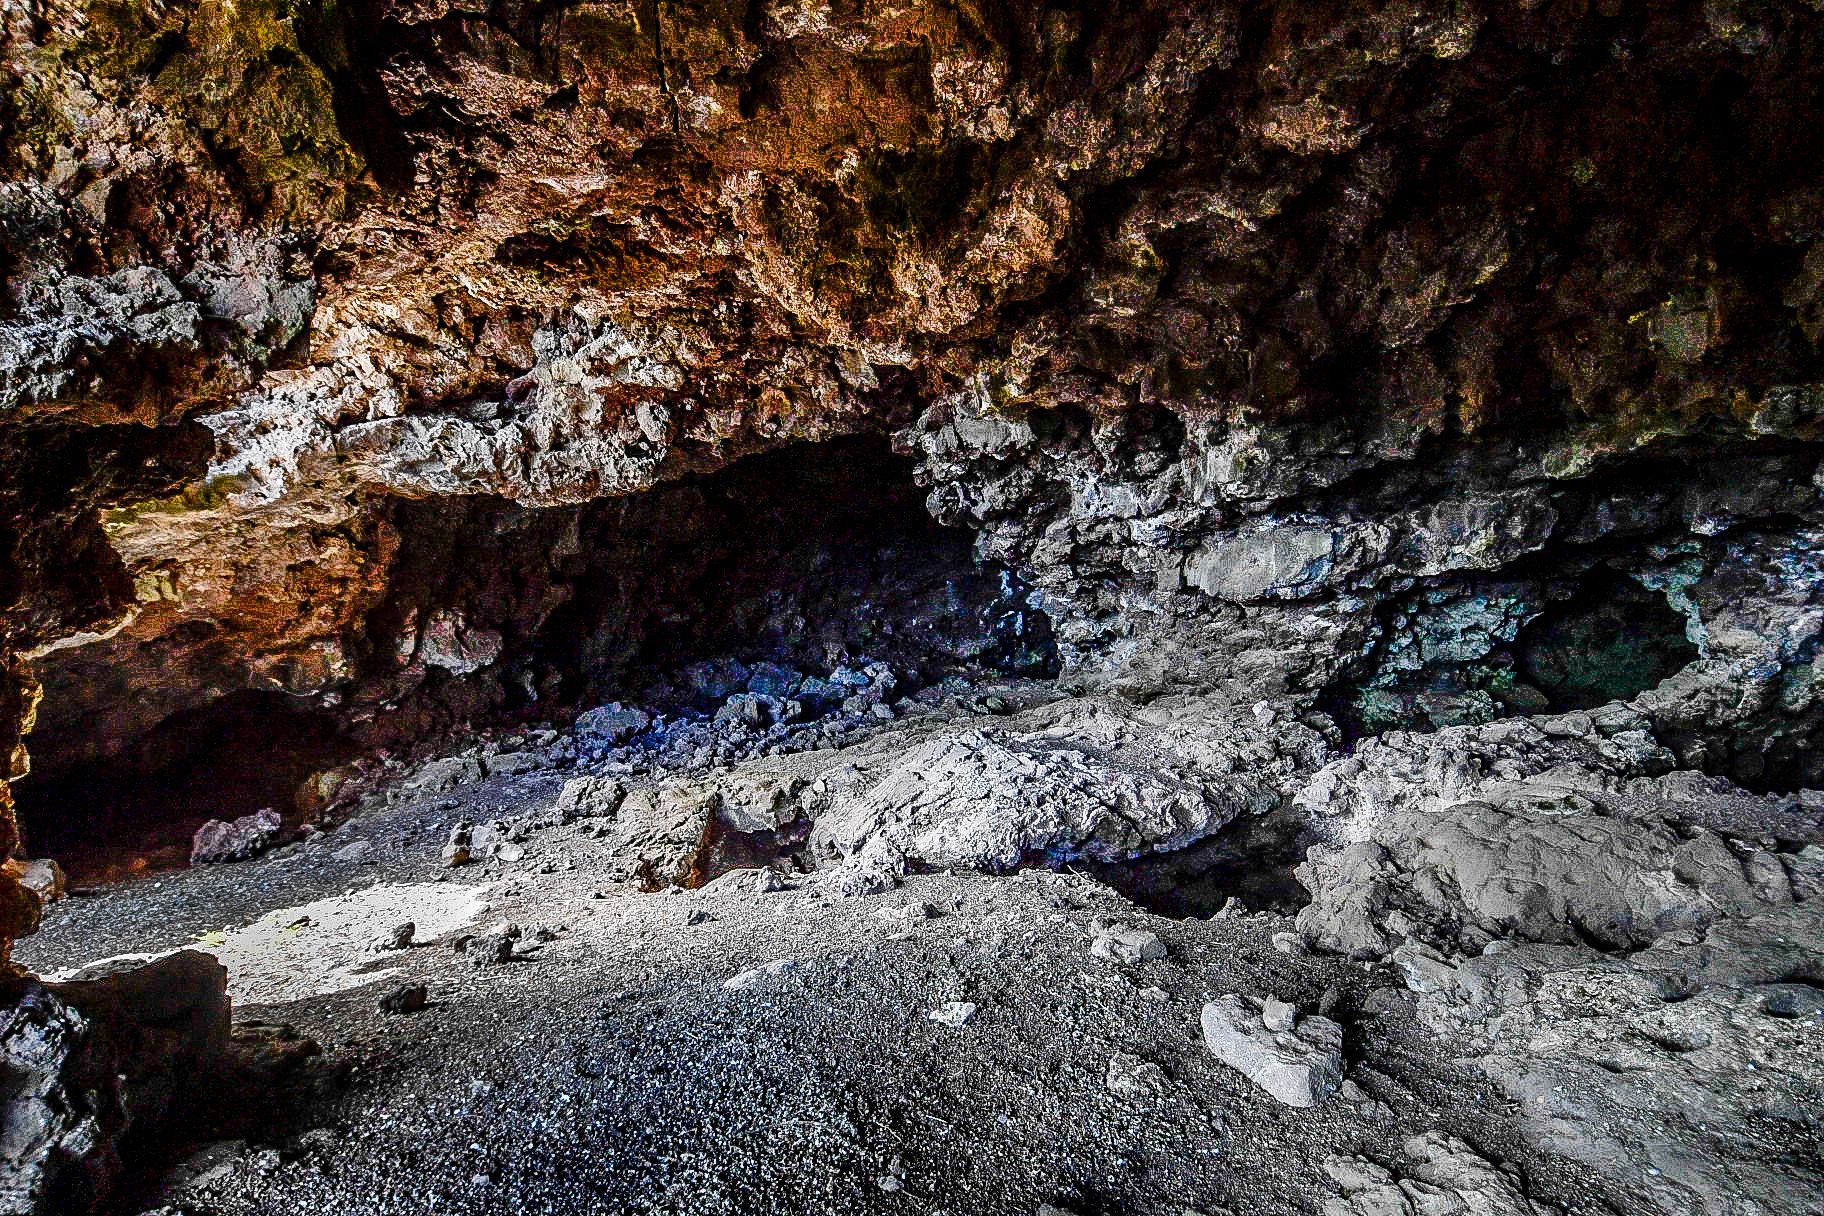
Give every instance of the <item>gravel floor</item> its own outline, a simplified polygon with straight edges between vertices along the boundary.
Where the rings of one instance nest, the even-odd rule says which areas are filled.
[[[1408,1136],[1440,1127],[1525,1170],[1531,1194],[1568,1212],[1608,1212],[1573,1166],[1526,1154],[1504,1109],[1415,1022],[1393,971],[1283,953],[1271,943],[1291,922],[1269,914],[1180,921],[1147,915],[1087,875],[922,875],[885,894],[831,902],[808,887],[758,894],[751,871],[733,871],[698,891],[643,894],[606,882],[604,848],[581,822],[536,832],[517,864],[446,868],[437,853],[456,819],[548,804],[558,785],[549,774],[525,774],[461,789],[456,796],[383,799],[337,830],[254,862],[190,870],[81,895],[60,905],[22,952],[26,964],[50,972],[109,957],[191,946],[215,951],[229,964],[238,1017],[289,1023],[318,1040],[344,1080],[271,1114],[272,1135],[204,1147],[128,1208],[205,1214],[474,1213],[1038,1213],[1048,1204],[1076,1213],[1315,1213],[1336,1191],[1320,1167],[1337,1151],[1389,1158]],[[1280,996],[1311,1010],[1324,1001],[1346,1028],[1350,1074],[1366,1095],[1302,1111],[1281,1106],[1204,1049],[1196,1021],[1203,1001],[1222,992]],[[1091,956],[1089,921],[1112,914],[1154,929],[1170,949],[1166,959],[1128,965]],[[1109,1067],[1118,1054],[1161,1066],[1165,1092],[1135,1099],[1110,1092]],[[451,943],[508,921],[521,927],[513,961],[478,965]],[[415,982],[427,986],[429,1006],[410,1015],[379,1012],[381,996]],[[404,918],[424,922],[413,949],[376,952],[370,944]],[[733,991],[723,981],[777,959],[791,962],[770,983]],[[961,1027],[929,1016],[953,1001],[977,1006]]]

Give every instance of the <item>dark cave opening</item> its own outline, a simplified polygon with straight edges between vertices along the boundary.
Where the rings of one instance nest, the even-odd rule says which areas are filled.
[[[345,761],[354,751],[332,717],[306,703],[280,693],[244,690],[169,718],[105,764],[81,766],[62,773],[33,775],[15,785],[15,793],[28,847],[34,854],[56,857],[76,881],[91,882],[180,865],[188,860],[192,833],[210,818],[233,818],[266,807],[292,808],[299,785],[312,773]]]
[[[1309,903],[1309,895],[1292,873],[1316,838],[1309,826],[1284,811],[1238,821],[1200,841],[1177,851],[1151,854],[1129,861],[1083,863],[1084,869],[1151,913],[1180,919],[1206,918],[1217,914],[1231,898],[1251,912],[1269,911],[1290,916]]]
[[[197,826],[272,806],[294,823],[319,809],[299,793],[309,777],[364,753],[452,743],[476,728],[533,723],[566,726],[577,712],[617,699],[674,712],[707,712],[727,693],[726,673],[768,663],[822,676],[844,663],[885,662],[906,694],[956,673],[1052,675],[1058,662],[1049,623],[1011,572],[976,563],[970,534],[933,521],[907,461],[877,438],[797,445],[637,495],[563,508],[532,508],[491,498],[392,503],[388,522],[397,540],[386,589],[349,641],[354,677],[325,697],[245,690],[215,697],[170,716],[140,737],[82,751],[41,735],[44,754],[82,757],[61,767],[45,766],[15,787],[32,851],[59,858],[80,882],[183,863]],[[57,716],[60,732],[81,728],[80,706],[65,706]],[[50,678],[45,685],[62,697],[82,690],[82,682]],[[100,695],[142,696],[118,681]]]
[[[1516,671],[1530,684],[1540,690],[1554,711],[1589,709],[1651,689],[1698,657],[1698,649],[1685,635],[1685,622],[1663,595],[1623,576],[1607,572],[1584,583],[1573,597],[1552,607],[1522,628],[1514,644]]]
[[[775,662],[820,675],[845,662],[876,660],[891,664],[908,690],[951,673],[972,670],[1044,675],[1056,673],[1057,659],[1049,622],[1011,572],[975,562],[971,534],[933,521],[912,478],[912,465],[876,437],[798,445],[738,461],[717,473],[574,509],[531,509],[496,499],[398,504],[393,522],[401,539],[387,598],[368,616],[365,644],[378,676],[369,734],[381,739],[436,734],[436,726],[490,713],[532,720],[617,699],[674,709],[708,709],[725,694],[717,667]],[[498,647],[499,658],[470,673],[468,655]]]
[[[1686,635],[1686,621],[1662,593],[1619,571],[1600,566],[1576,574],[1561,571],[1427,587],[1391,602],[1380,613],[1380,640],[1366,659],[1320,695],[1319,703],[1351,741],[1394,729],[1426,731],[1457,725],[1474,725],[1517,714],[1562,713],[1630,699],[1657,686],[1700,655]]]

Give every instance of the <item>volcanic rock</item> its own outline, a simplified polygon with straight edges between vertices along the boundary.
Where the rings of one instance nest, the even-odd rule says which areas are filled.
[[[1286,1019],[1283,1007],[1275,1005],[1270,1012],[1266,1002],[1253,1002],[1231,993],[1204,1004],[1201,1019],[1204,1042],[1216,1057],[1285,1105],[1301,1108],[1316,1107],[1342,1085],[1342,1029],[1335,1022],[1317,1015]]]
[[[198,829],[193,839],[191,853],[191,864],[209,864],[247,860],[273,847],[279,840],[283,830],[280,816],[276,810],[266,809],[231,821],[211,820]]]

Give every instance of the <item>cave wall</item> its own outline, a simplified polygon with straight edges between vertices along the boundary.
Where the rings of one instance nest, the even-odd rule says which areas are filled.
[[[542,510],[643,493],[791,443],[886,433],[918,463],[933,513],[1040,589],[1071,679],[1150,693],[1178,685],[1341,702],[1369,688],[1396,708],[1462,684],[1442,715],[1485,712],[1520,631],[1594,578],[1663,595],[1699,658],[1649,693],[1654,722],[1688,762],[1771,784],[1805,778],[1816,696],[1824,189],[1814,150],[1824,78],[1824,14],[1801,0],[1125,4],[523,3],[518,0],[27,0],[0,13],[0,566],[0,755],[31,717],[34,655],[56,646],[55,681],[93,712],[40,740],[66,766],[128,745],[157,723],[241,690],[274,691],[333,710],[359,686],[401,550],[398,516],[480,496]]]

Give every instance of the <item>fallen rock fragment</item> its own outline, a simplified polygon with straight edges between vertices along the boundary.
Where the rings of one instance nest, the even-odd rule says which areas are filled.
[[[1169,1077],[1159,1065],[1131,1053],[1117,1052],[1110,1058],[1105,1075],[1105,1084],[1110,1093],[1127,1100],[1140,1100],[1165,1094],[1170,1088]]]
[[[1420,736],[1397,732],[1364,742],[1355,755],[1328,765],[1313,776],[1297,800],[1316,815],[1349,815],[1342,839],[1312,847],[1296,873],[1313,898],[1297,917],[1300,931],[1314,947],[1360,959],[1383,958],[1410,937],[1447,952],[1473,955],[1497,939],[1638,949],[1669,933],[1691,931],[1791,904],[1815,877],[1815,862],[1713,829],[1758,800],[1721,780],[1657,776],[1671,760],[1642,729],[1619,730],[1612,739],[1566,735],[1549,720],[1517,720]]]
[[[247,860],[273,847],[282,834],[282,822],[278,811],[269,808],[232,820],[210,820],[197,830],[193,838],[191,854],[191,865],[223,863]]]
[[[379,1010],[384,1013],[395,1014],[404,1014],[416,1012],[426,1008],[428,1001],[428,990],[425,984],[414,984],[397,987],[382,997],[378,1004]]]
[[[472,848],[473,838],[473,828],[471,824],[464,822],[453,827],[441,855],[446,866],[456,867],[468,864],[473,858]]]
[[[1092,935],[1091,956],[1129,964],[1162,959],[1168,957],[1168,950],[1156,933],[1136,926],[1110,922],[1099,918],[1091,922],[1090,930]]]
[[[770,991],[781,987],[799,967],[797,960],[781,959],[745,970],[725,980],[722,986],[727,991]]]
[[[416,924],[412,922],[405,922],[395,926],[377,939],[372,948],[377,952],[397,951],[407,949],[412,945],[416,932]]]
[[[605,818],[614,815],[626,797],[625,788],[617,779],[604,776],[583,776],[567,780],[559,795],[556,805],[559,816],[566,821],[582,818]]]
[[[516,956],[514,947],[519,934],[517,928],[509,926],[508,928],[469,937],[462,941],[461,951],[477,968],[514,961]]]
[[[1230,993],[1205,1004],[1201,1015],[1205,1044],[1221,1060],[1282,1103],[1297,1108],[1313,1108],[1336,1091],[1343,1082],[1341,1026],[1325,1017],[1287,1015],[1289,1007],[1275,1001],[1272,1026],[1260,1003]]]
[[[878,842],[891,846],[899,858],[930,866],[1009,872],[1041,854],[1055,863],[1079,858],[1112,862],[1189,845],[1244,815],[1268,812],[1282,801],[1286,771],[1313,767],[1329,754],[1320,735],[1295,723],[1264,727],[1251,719],[1138,709],[1115,698],[1095,697],[1059,703],[1004,722],[979,720],[939,733],[907,750],[876,782],[837,797],[812,828],[811,850],[820,857],[849,857]]]
[[[974,1002],[958,1001],[950,1001],[941,1005],[927,1015],[928,1019],[954,1029],[959,1029],[968,1023],[977,1012],[978,1007]]]
[[[575,721],[575,730],[580,735],[585,735],[610,746],[618,746],[648,729],[653,721],[651,714],[637,707],[624,706],[618,701],[582,713]]]

